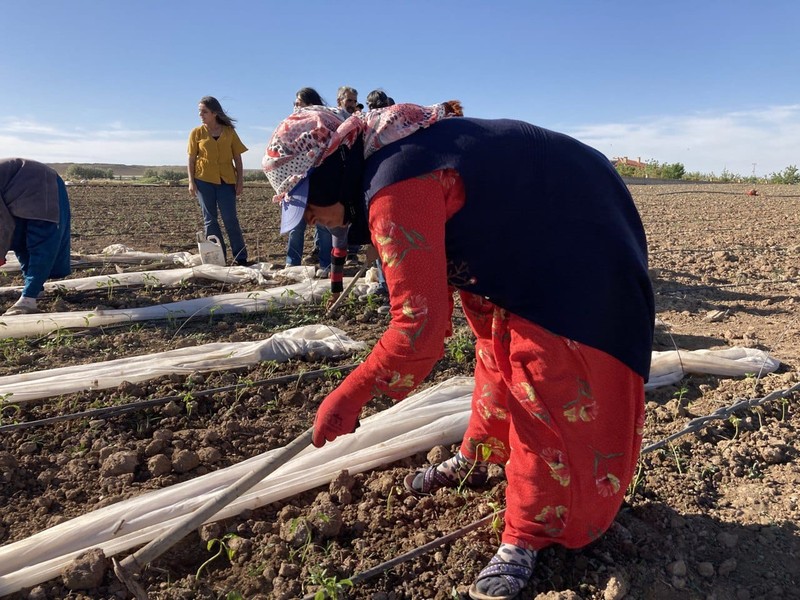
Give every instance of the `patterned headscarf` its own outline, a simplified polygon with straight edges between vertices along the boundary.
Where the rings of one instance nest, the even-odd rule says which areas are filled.
[[[342,144],[350,148],[360,133],[364,135],[364,153],[366,158],[384,146],[403,138],[444,118],[462,115],[460,102],[451,101],[430,106],[421,106],[413,104],[398,104],[369,112],[365,114],[357,113],[345,118],[338,108],[319,106],[306,107],[295,111],[278,125],[269,142],[262,163],[263,170],[276,193],[272,200],[279,203],[314,168],[318,166]]]

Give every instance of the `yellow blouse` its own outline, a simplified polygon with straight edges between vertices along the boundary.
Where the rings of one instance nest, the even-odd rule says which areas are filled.
[[[217,184],[223,182],[231,184],[236,184],[237,175],[233,162],[234,156],[240,155],[248,150],[241,141],[234,129],[228,126],[223,126],[221,135],[215,140],[210,134],[205,125],[201,125],[190,132],[188,147],[188,154],[196,156],[195,171],[195,178],[207,182]]]

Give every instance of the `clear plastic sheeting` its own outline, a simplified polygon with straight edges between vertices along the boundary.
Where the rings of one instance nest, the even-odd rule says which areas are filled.
[[[192,264],[197,256],[181,252],[189,257],[190,267],[167,269],[158,269],[134,272],[118,272],[114,274],[49,281],[44,283],[44,292],[50,292],[66,290],[110,290],[116,287],[172,287],[179,286],[190,279],[203,279],[228,283],[244,283],[251,281],[261,285],[276,277],[280,277],[299,282],[313,281],[322,282],[315,277],[316,268],[312,266],[301,266],[287,267],[275,270],[271,263],[259,263],[249,266],[220,266],[212,264]],[[124,256],[129,263],[142,264],[150,253],[136,253],[132,252]],[[0,287],[0,294],[22,291],[22,285]],[[13,264],[6,271],[19,271],[19,265],[13,252],[8,254]],[[166,259],[169,255],[153,255]],[[176,258],[174,262],[184,262]],[[98,260],[104,255],[97,255]]]
[[[439,444],[445,445],[458,442],[466,431],[474,382],[472,378],[458,377],[410,397],[387,410],[366,419],[354,434],[342,437],[320,449],[308,448],[215,515],[210,521],[220,520],[297,494],[328,482],[342,470],[358,473],[401,459]],[[86,514],[9,545],[0,547],[0,596],[52,579],[75,557],[90,548],[100,547],[108,557],[149,542],[178,521],[280,450],[276,449],[238,464],[180,484],[123,501]],[[764,352],[752,349],[732,348],[721,350],[654,352],[648,388],[673,383],[689,372],[734,376],[775,371],[780,363]]]
[[[473,385],[472,378],[455,378],[406,399],[387,410],[363,420],[362,425],[354,434],[342,437],[320,449],[309,447],[215,515],[210,521],[220,520],[300,493],[329,482],[344,468],[354,474],[378,467],[441,444],[447,445],[460,440],[466,428]],[[78,555],[91,548],[100,547],[108,557],[149,542],[183,518],[280,450],[276,449],[243,462],[196,479],[110,505],[45,530],[28,538],[0,548],[0,596],[33,586],[58,576],[62,568]]]
[[[264,312],[283,305],[295,305],[321,300],[324,293],[330,289],[328,280],[309,277],[310,271],[305,267],[290,267],[281,271],[271,272],[271,276],[286,275],[299,279],[300,283],[270,288],[265,290],[227,294],[151,306],[126,309],[97,309],[90,311],[76,311],[57,313],[41,313],[0,317],[0,337],[11,337],[16,338],[38,336],[65,329],[82,329],[137,321],[178,319],[237,313]],[[203,265],[192,270],[206,274],[215,273],[229,281],[231,277],[246,276],[236,274],[245,272],[256,273],[253,269],[246,267],[221,267],[213,265]],[[359,283],[352,292],[359,298],[373,292],[377,284],[371,283]],[[350,278],[345,278],[346,285]]]
[[[775,371],[780,366],[781,362],[762,350],[738,347],[718,350],[670,351],[652,353],[649,382],[645,385],[645,389],[652,389],[680,381],[684,375],[691,373],[730,376],[740,376],[751,374],[758,376]]]
[[[101,253],[97,255],[80,255],[80,261],[91,262],[100,261],[106,263],[135,263],[156,262],[180,264],[188,266],[192,266],[201,264],[202,260],[200,255],[187,252],[165,253],[158,253],[138,251],[122,244],[112,244],[103,249]]]
[[[179,286],[192,279],[202,279],[234,284],[252,282],[262,285],[266,283],[270,275],[269,264],[261,263],[250,267],[237,266],[225,267],[209,264],[203,264],[193,267],[118,273],[111,275],[102,275],[89,277],[49,281],[44,284],[44,291],[50,293],[63,290],[108,290],[110,294],[115,287],[147,287],[154,288]],[[21,285],[0,287],[0,294],[23,290]]]
[[[146,262],[154,262],[173,263],[181,265],[198,265],[203,262],[199,254],[193,254],[190,252],[171,252],[167,253],[159,252],[142,252],[121,244],[113,244],[105,247],[100,254],[85,254],[81,256],[82,259],[88,261],[100,260],[104,262],[119,262],[126,263],[137,262],[141,263]]]
[[[321,280],[311,280],[306,282],[263,290],[220,295],[144,307],[125,309],[97,309],[90,311],[76,311],[57,313],[41,313],[0,317],[0,337],[19,337],[41,336],[59,330],[107,326],[120,323],[130,323],[138,321],[198,318],[235,313],[264,312],[280,306],[304,304],[313,300],[319,301],[329,285]]]
[[[18,404],[37,399],[96,389],[115,388],[124,381],[136,383],[175,373],[209,372],[243,367],[261,361],[285,361],[295,356],[313,354],[320,357],[331,357],[362,350],[367,346],[349,337],[341,329],[321,324],[313,324],[286,330],[261,341],[233,343],[213,343],[146,355],[20,374],[0,377],[0,404]]]
[[[114,244],[103,249],[100,254],[71,255],[71,263],[73,267],[89,266],[100,264],[138,264],[153,263],[169,265],[174,264],[192,266],[203,264],[200,256],[187,252],[165,253],[158,253],[137,251],[121,244]],[[6,256],[6,264],[0,267],[0,272],[20,272],[20,264],[14,252],[10,250]]]

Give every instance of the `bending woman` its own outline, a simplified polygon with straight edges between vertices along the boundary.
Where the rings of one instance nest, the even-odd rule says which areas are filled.
[[[390,292],[392,322],[367,359],[321,402],[314,423],[314,444],[320,446],[354,430],[361,408],[377,393],[400,401],[425,378],[441,355],[450,332],[454,287],[477,339],[475,381],[471,417],[458,454],[451,459],[407,476],[405,484],[413,494],[430,494],[442,487],[485,484],[486,461],[505,465],[507,515],[501,546],[469,590],[473,599],[514,598],[530,579],[537,551],[553,543],[576,549],[593,541],[610,526],[621,504],[639,454],[644,415],[643,386],[649,372],[654,316],[643,228],[629,192],[605,156],[570,137],[520,121],[463,118],[457,102],[426,107],[401,104],[344,119],[324,106],[301,109],[280,123],[269,143],[263,165],[280,203],[284,223],[299,219],[332,227],[350,223],[355,242],[366,229],[379,250]]]
[[[64,182],[55,170],[42,163],[20,158],[0,159],[0,265],[5,264],[6,252],[13,250],[19,260],[24,281],[21,298],[3,314],[8,316],[41,312],[37,305],[37,298],[44,288],[44,283],[51,278],[63,278],[71,273],[70,253],[71,237],[71,213],[68,195]]]

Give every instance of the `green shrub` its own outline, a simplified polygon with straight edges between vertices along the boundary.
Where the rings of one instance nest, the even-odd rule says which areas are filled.
[[[778,173],[772,173],[768,178],[769,183],[790,184],[796,184],[800,183],[800,173],[795,165],[790,165],[782,171]]]
[[[114,175],[113,170],[94,167],[86,165],[72,164],[65,171],[65,178],[70,179],[75,179],[80,180],[84,179],[88,180],[93,179],[113,179]]]

